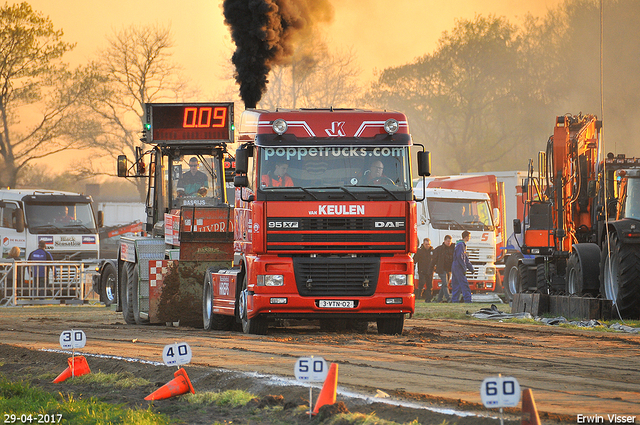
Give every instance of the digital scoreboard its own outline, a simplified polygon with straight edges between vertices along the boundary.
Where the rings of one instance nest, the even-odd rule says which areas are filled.
[[[147,103],[146,108],[146,123],[145,128],[148,140],[158,144],[171,141],[180,141],[186,144],[202,144],[202,142],[233,142],[233,103],[187,103],[179,104]]]

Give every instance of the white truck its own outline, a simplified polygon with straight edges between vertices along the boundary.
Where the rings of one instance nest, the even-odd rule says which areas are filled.
[[[56,191],[29,189],[0,189],[0,236],[2,244],[2,257],[6,258],[12,246],[20,247],[22,259],[26,259],[32,251],[37,250],[39,241],[44,241],[54,260],[67,260],[78,261],[99,258],[100,245],[98,235],[98,228],[94,214],[91,197],[75,193]]]
[[[470,239],[467,245],[467,251],[471,262],[475,269],[474,273],[466,272],[471,291],[475,293],[484,293],[496,291],[496,270],[495,266],[496,252],[496,219],[499,215],[498,211],[492,210],[489,200],[489,196],[485,193],[453,189],[429,188],[423,189],[422,184],[418,184],[414,189],[414,193],[417,200],[424,198],[417,206],[418,211],[418,240],[420,245],[425,238],[430,238],[432,246],[436,247],[442,243],[446,235],[451,235],[454,243],[460,240],[462,232],[467,229],[470,233]],[[431,290],[434,295],[439,291],[440,280],[435,273]]]
[[[29,254],[38,248],[39,243],[44,242],[45,248],[60,266],[53,268],[58,270],[60,279],[74,280],[78,269],[69,264],[74,263],[81,263],[85,271],[93,271],[99,263],[100,245],[98,230],[91,197],[75,193],[68,192],[34,189],[0,189],[0,253],[2,258],[7,258],[13,246],[20,248],[20,260],[28,260]],[[94,285],[94,290],[99,293],[102,301],[105,296],[101,288]],[[77,297],[79,293],[69,292],[66,296]],[[25,280],[29,269],[24,266]],[[102,214],[99,214],[98,222],[102,220]]]

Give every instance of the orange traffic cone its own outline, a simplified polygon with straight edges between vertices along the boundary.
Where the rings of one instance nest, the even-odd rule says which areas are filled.
[[[525,389],[522,393],[522,418],[521,425],[541,425],[535,402],[532,391],[531,389]]]
[[[329,371],[322,388],[317,400],[315,407],[312,414],[315,415],[319,412],[321,406],[334,404],[336,401],[336,393],[338,377],[338,364],[334,363],[331,363]]]
[[[145,398],[145,400],[160,400],[183,394],[189,391],[195,393],[194,389],[186,372],[183,367],[174,373],[174,379],[169,382]]]
[[[68,363],[68,368],[64,371],[55,379],[54,379],[53,383],[58,383],[64,381],[70,377],[74,376],[75,377],[81,376],[90,372],[88,364],[84,356],[75,356],[67,359]]]

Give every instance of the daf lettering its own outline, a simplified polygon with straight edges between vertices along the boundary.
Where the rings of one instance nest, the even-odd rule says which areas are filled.
[[[394,221],[396,222],[390,221],[376,221],[375,223],[375,227],[378,228],[400,228],[404,227],[404,222],[402,221]]]

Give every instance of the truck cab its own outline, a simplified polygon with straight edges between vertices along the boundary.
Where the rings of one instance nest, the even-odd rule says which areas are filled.
[[[71,192],[25,189],[1,189],[0,194],[0,236],[2,243],[2,257],[5,258],[12,247],[17,245],[21,250],[21,257],[26,259],[32,251],[37,250],[39,241],[44,241],[47,249],[55,260],[95,260],[99,258],[99,247],[98,228],[94,214],[91,197]]]
[[[467,271],[467,276],[471,292],[481,292],[494,291],[496,286],[496,224],[490,204],[488,194],[454,189],[430,188],[423,189],[419,186],[414,189],[417,198],[425,197],[423,201],[418,203],[418,226],[417,230],[419,243],[428,237],[431,241],[432,246],[436,247],[442,243],[446,235],[451,235],[454,243],[461,240],[461,235],[464,230],[470,231],[470,239],[467,245],[467,252],[475,270],[474,274]],[[434,274],[432,290],[435,294],[439,289],[440,279]]]

